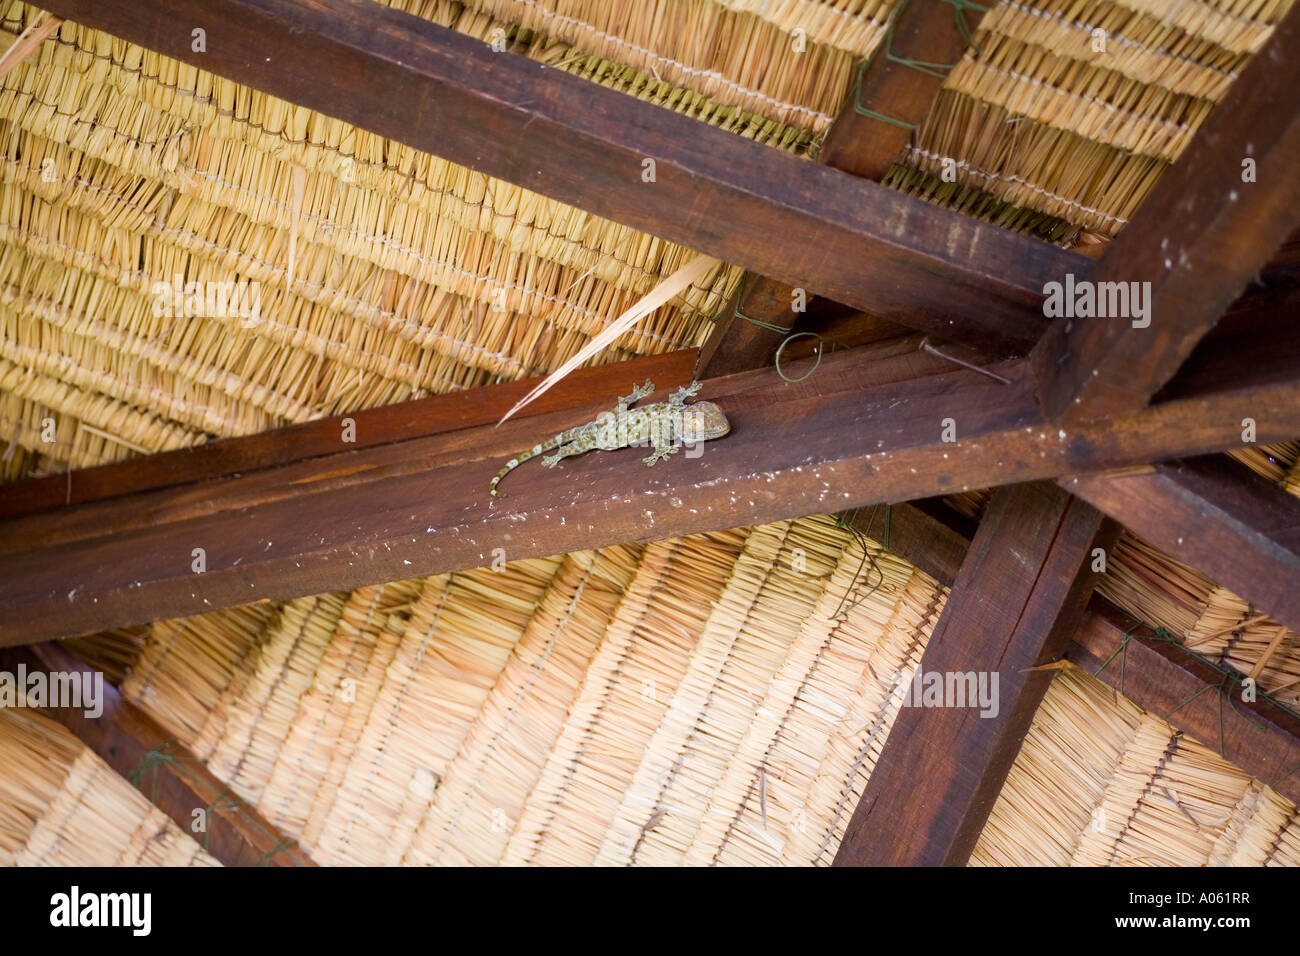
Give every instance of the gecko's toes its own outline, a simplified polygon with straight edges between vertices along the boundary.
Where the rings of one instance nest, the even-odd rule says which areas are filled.
[[[549,468],[553,468],[557,466],[560,460],[560,456],[548,456],[543,459],[542,463],[543,467]]]

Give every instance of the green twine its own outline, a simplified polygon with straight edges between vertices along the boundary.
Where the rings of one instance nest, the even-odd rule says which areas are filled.
[[[774,366],[777,373],[785,382],[792,384],[804,381],[812,375],[818,368],[822,359],[824,351],[823,345],[827,340],[817,333],[809,331],[790,334],[784,339],[778,348],[774,360]],[[819,343],[815,351],[816,360],[812,367],[803,375],[798,378],[791,378],[784,373],[781,366],[781,357],[786,346],[796,339],[809,336],[817,339]]]
[[[205,851],[209,850],[212,829],[210,816],[213,810],[227,808],[241,814],[265,835],[276,839],[276,845],[262,855],[257,864],[262,865],[280,852],[295,849],[296,843],[287,842],[283,837],[267,827],[256,817],[250,814],[244,801],[229,792],[228,788],[221,791],[213,801],[204,808],[204,815],[208,823],[204,836],[203,847]],[[199,762],[193,758],[186,761],[167,751],[171,746],[179,746],[179,742],[175,737],[169,738],[157,747],[145,753],[138,768],[129,775],[128,779],[133,786],[142,790],[141,784],[147,774],[161,765],[168,764],[177,773],[199,783],[207,783],[186,766],[186,762]],[[150,800],[156,805],[157,799],[158,778],[155,772]],[[304,865],[298,854],[291,853],[290,857],[298,867]]]
[[[863,556],[850,584],[841,599],[834,613],[830,616],[830,620],[841,620],[879,590],[884,582],[884,574],[870,548],[865,534],[857,526],[856,520],[859,508],[835,517],[836,526],[850,533],[863,551]],[[876,583],[849,606],[845,608],[845,603],[857,587],[857,583],[868,561],[877,576]],[[883,546],[886,551],[890,549],[891,508],[890,504],[884,504],[885,512]],[[866,527],[869,532],[881,505],[876,505],[866,523]],[[870,581],[870,571],[866,578]]]
[[[275,846],[260,856],[255,866],[264,866],[279,852],[291,849],[292,844],[280,837]]]
[[[1174,714],[1208,691],[1216,691],[1219,697],[1218,716],[1219,754],[1227,760],[1224,720],[1224,700],[1242,718],[1259,732],[1264,732],[1266,728],[1237,706],[1231,690],[1244,682],[1245,677],[1236,671],[1195,652],[1191,651],[1222,676],[1218,684],[1208,683],[1177,704],[1161,717],[1167,721]],[[1098,677],[1116,657],[1120,656],[1120,676],[1117,689],[1123,695],[1128,645],[1139,629],[1145,627],[1153,631],[1153,636],[1145,640],[1175,644],[1188,650],[1181,640],[1162,627],[1152,628],[1142,623],[1137,623],[1126,632],[1117,648],[1110,654],[1093,675]],[[1257,696],[1284,710],[1294,713],[1291,709],[1268,692],[1259,690]],[[1270,786],[1274,786],[1300,769],[1299,763],[1273,781]]]
[[[143,790],[142,783],[146,774],[165,763],[177,766],[177,761],[174,755],[166,752],[168,748],[177,742],[175,738],[169,738],[157,747],[145,753],[139,767],[130,775],[129,782],[138,789]],[[150,796],[151,802],[156,803],[158,783],[158,778],[155,772]]]
[[[784,337],[777,350],[774,359],[775,370],[782,380],[790,384],[802,382],[811,376],[819,366],[825,350],[824,346],[826,342],[837,343],[812,331],[793,332],[791,327],[782,326],[754,318],[742,312],[740,306],[750,275],[746,272],[736,296],[733,317],[743,320],[757,327],[783,335]],[[818,339],[818,345],[815,351],[816,361],[805,374],[797,378],[791,378],[783,371],[781,363],[784,350],[792,342],[803,337],[812,337]]]
[[[882,48],[886,60],[942,80],[958,63],[940,63],[898,56],[893,52],[892,43],[896,21],[910,0],[905,0],[892,12],[887,28],[884,42],[860,65],[852,94],[852,99],[856,113],[909,130],[916,131],[917,125],[870,109],[862,105],[861,93],[864,76]],[[986,12],[989,8],[972,0],[941,0],[953,6],[957,28],[967,45],[980,52],[965,16],[966,9]]]

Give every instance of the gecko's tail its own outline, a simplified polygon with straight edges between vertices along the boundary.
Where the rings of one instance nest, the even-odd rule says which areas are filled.
[[[560,446],[565,437],[562,433],[542,444],[539,444],[511,459],[490,481],[490,492],[493,497],[502,498],[506,495],[496,489],[498,485],[512,470],[530,459]]]

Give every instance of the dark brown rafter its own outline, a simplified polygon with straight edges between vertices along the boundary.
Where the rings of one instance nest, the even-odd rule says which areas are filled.
[[[1300,61],[1300,7],[1294,7],[1278,25],[1268,42],[1250,61],[1175,164],[1160,179],[1129,224],[1113,242],[1087,278],[1092,284],[1150,282],[1149,327],[1137,328],[1126,318],[1056,318],[1034,354],[1044,410],[1049,419],[1070,422],[1135,412],[1150,401],[1296,225],[1300,212],[1300,177],[1295,176],[1295,158],[1300,152],[1300,104],[1296,97],[1296,66]],[[1256,182],[1243,182],[1243,160],[1255,160]]]
[[[829,167],[815,164],[513,54],[493,52],[489,45],[368,0],[171,0],[46,0],[45,7],[65,17],[485,173],[887,319],[958,339],[1023,341],[1038,334],[1043,281],[1091,264],[1083,257],[941,208]],[[207,51],[193,53],[191,30],[207,30]],[[655,182],[641,180],[647,158],[655,161]]]
[[[1239,682],[1195,652],[1157,636],[1151,628],[1136,621],[1095,595],[1065,654],[1069,660],[1123,693],[1130,700],[1220,753],[1237,767],[1269,784],[1289,799],[1300,802],[1300,716],[1257,693],[1257,701],[1243,701]],[[942,584],[952,586],[973,534],[968,522],[936,499],[894,506],[891,510],[892,549],[899,555],[921,568]],[[884,509],[865,515],[858,528],[879,540],[884,537]]]
[[[227,866],[316,866],[307,854],[262,818],[258,811],[237,796],[147,713],[125,700],[117,689],[105,683],[102,715],[89,719],[82,708],[46,708],[45,714],[68,729],[117,773],[142,792],[183,831],[194,836],[216,860]],[[13,674],[21,663],[29,671],[76,673],[90,669],[58,643],[51,642],[32,648],[8,648],[0,651],[0,667]],[[205,810],[206,832],[194,832],[195,810]]]
[[[110,498],[252,472],[350,450],[360,450],[464,428],[494,424],[514,403],[526,396],[536,382],[525,380],[493,386],[491,401],[484,401],[484,391],[473,389],[338,415],[233,439],[223,440],[8,485],[0,499],[0,520]],[[576,408],[595,395],[621,394],[630,384],[646,380],[681,382],[688,379],[695,352],[685,350],[574,372],[519,412],[520,418]],[[351,420],[353,442],[343,442],[345,423]]]
[[[525,466],[502,485],[510,497],[496,502],[487,496],[488,479],[513,452],[592,416],[610,400],[589,395],[568,410],[314,458],[240,476],[199,482],[17,518],[0,525],[0,644],[22,643],[116,627],[266,598],[277,599],[488,564],[499,546],[513,559],[678,535],[974,488],[1102,470],[1235,447],[1244,415],[1257,415],[1260,442],[1284,440],[1300,433],[1300,372],[1281,369],[1253,380],[1225,361],[1219,382],[1129,416],[1063,430],[1047,425],[1036,407],[1027,359],[993,367],[1009,384],[948,365],[944,360],[891,343],[879,348],[831,355],[811,380],[787,386],[768,369],[710,381],[702,394],[724,407],[734,431],[692,460],[684,454],[649,470],[634,451],[586,455],[554,470]],[[509,406],[490,388],[479,393],[485,410],[504,411]],[[206,572],[193,574],[191,551],[205,548]],[[941,440],[949,417],[956,428],[955,442]]]
[[[1123,474],[1076,477],[1060,481],[1063,487],[1087,501],[1174,558],[1203,573],[1294,630],[1300,630],[1300,499],[1224,456],[1213,456],[1143,467]]]
[[[880,181],[929,111],[944,81],[935,72],[913,69],[887,56],[885,44],[864,68],[860,82],[834,122],[818,155],[819,162],[872,181]],[[792,310],[793,287],[763,276],[750,276],[734,315],[721,315],[711,337],[701,351],[700,376],[713,377],[770,365],[783,334],[746,320],[742,316],[790,331],[806,327],[799,314]],[[899,12],[886,41],[896,58],[955,64],[967,47],[954,17],[965,16],[971,33],[984,13],[973,9],[958,14],[954,5],[943,0],[908,0]],[[1027,312],[1009,335],[1001,330],[976,343],[969,335],[964,341],[1008,354],[1024,354],[1048,325],[1039,313]],[[901,126],[868,116],[861,109],[893,117]]]
[[[1101,678],[1129,699],[1220,754],[1231,763],[1269,785],[1289,800],[1300,802],[1300,716],[1260,695],[1256,701],[1242,700],[1240,683],[1189,649],[1159,638],[1154,632],[1096,598],[1067,655],[1072,662]]]
[[[1060,658],[1080,621],[1095,579],[1088,560],[1104,523],[1101,514],[1052,484],[1039,483],[1001,488],[993,495],[922,657],[917,675],[982,674],[996,706],[920,706],[913,689],[905,699],[836,855],[836,865],[964,865],[972,852],[1053,674],[1036,668]],[[905,694],[916,682],[894,690]]]

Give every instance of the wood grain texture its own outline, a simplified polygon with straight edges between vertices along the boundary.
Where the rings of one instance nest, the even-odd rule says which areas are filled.
[[[197,482],[0,522],[0,644],[22,643],[113,628],[268,598],[274,600],[490,564],[497,547],[511,560],[699,532],[1010,483],[1106,470],[1236,447],[1243,416],[1256,415],[1260,443],[1300,435],[1300,374],[1265,376],[1263,384],[1225,370],[1225,381],[1184,398],[1067,431],[1046,425],[1033,399],[1033,375],[1025,359],[993,366],[1009,385],[968,370],[916,372],[942,360],[890,343],[886,349],[832,355],[811,380],[789,386],[767,369],[709,381],[699,398],[717,401],[732,421],[731,435],[647,469],[636,450],[592,453],[552,469],[521,467],[502,485],[503,501],[487,496],[488,480],[513,453],[591,417],[590,396],[573,409],[294,462],[246,475]],[[205,548],[206,572],[191,571],[192,551]],[[953,419],[956,441],[942,441],[946,419]]]
[[[1300,717],[1262,698],[1254,702],[1243,701],[1237,684],[1224,682],[1222,673],[1192,651],[1156,637],[1152,630],[1096,598],[1068,651],[1068,659],[1113,686],[1140,707],[1169,721],[1172,725],[1223,756],[1234,765],[1272,787],[1289,800],[1300,801]],[[1235,694],[1231,703],[1222,699],[1220,688]]]
[[[970,327],[982,335],[1023,336],[1025,317],[1038,311],[1044,279],[1080,268],[1085,258],[941,208],[827,166],[806,161],[517,55],[493,52],[489,45],[408,14],[364,0],[46,0],[45,7],[65,17],[495,177],[878,316],[958,338]],[[191,52],[193,28],[207,30],[207,52]],[[646,158],[655,160],[655,182],[641,181]]]
[[[1294,7],[1276,27],[1268,42],[1249,62],[1174,165],[1163,176],[1087,278],[1091,282],[1150,282],[1149,327],[1136,328],[1128,318],[1056,318],[1034,353],[1043,407],[1048,419],[1071,422],[1136,411],[1149,402],[1300,221],[1300,178],[1295,175],[1295,156],[1300,153],[1300,103],[1294,95],[1300,78],[1300,7]],[[1255,160],[1256,182],[1243,182],[1243,160]]]
[[[818,162],[872,181],[880,181],[911,136],[913,131],[859,114],[857,105],[918,126],[929,112],[944,80],[938,76],[906,67],[886,57],[883,46],[866,68],[859,87],[839,113],[818,153]],[[953,6],[940,0],[908,0],[893,24],[891,44],[895,56],[931,62],[955,63],[965,51],[966,43],[955,22]],[[770,365],[783,335],[737,317],[723,316],[701,352],[701,374],[708,378]],[[739,313],[770,324],[800,331],[810,327],[801,315],[791,311],[793,287],[768,277],[752,276],[739,303]],[[1018,322],[994,330],[972,323],[945,335],[1008,357],[1029,350],[1048,325],[1039,313],[1027,310]],[[973,9],[964,14],[973,32],[984,13]]]
[[[943,72],[921,71],[887,58],[883,45],[869,64],[862,78],[858,101],[849,100],[831,128],[818,156],[820,161],[853,174],[877,181],[883,178],[892,163],[900,158],[903,148],[911,141],[913,130],[859,113],[856,105],[918,127],[927,117],[944,83]],[[892,52],[896,58],[941,64],[956,64],[967,50],[967,42],[956,23],[955,15],[964,17],[969,31],[974,34],[985,11],[973,8],[955,14],[955,6],[942,0],[909,0],[899,12],[893,25]]]
[[[1292,629],[1300,630],[1300,499],[1234,461],[1219,455],[1184,461],[1168,462],[1114,476],[1078,476],[1062,480],[1061,486],[1092,504],[1167,554],[1201,572]]]
[[[353,449],[363,449],[470,427],[494,424],[537,384],[537,380],[521,380],[356,411],[241,437],[215,440],[199,446],[136,457],[128,460],[7,485],[0,492],[0,520],[128,494],[242,474]],[[582,405],[603,406],[599,396],[614,394],[644,380],[678,383],[688,379],[696,350],[683,350],[594,368],[578,369],[516,414],[520,417],[530,417]],[[345,419],[352,419],[355,442],[343,442]]]
[[[1104,522],[1099,512],[1048,482],[1000,488],[992,497],[921,660],[920,673],[997,674],[997,708],[991,713],[974,706],[902,706],[841,843],[835,865],[964,865],[973,850],[1051,678],[1051,672],[1030,669],[1060,658],[1080,621],[1094,581],[1088,558]]]
[[[1251,703],[1242,700],[1238,689],[1231,704],[1221,701],[1221,690],[1237,690],[1236,682],[1224,682],[1223,673],[1195,652],[1156,637],[1154,631],[1094,594],[1064,656],[1117,690],[1134,703],[1221,754],[1234,765],[1270,785],[1287,798],[1300,803],[1300,718],[1290,711],[1263,698]],[[925,571],[945,586],[951,586],[973,535],[936,499],[893,506],[893,551]],[[862,521],[860,529],[878,539],[883,535],[883,513],[877,513],[873,522]]]
[[[260,816],[257,810],[235,795],[152,717],[122,697],[117,688],[104,683],[103,713],[97,718],[86,717],[83,708],[48,708],[42,712],[68,729],[121,776],[139,790],[186,833],[191,835],[225,866],[316,866],[307,854]],[[78,673],[90,668],[55,641],[32,648],[10,648],[0,651],[0,668],[12,672],[20,662],[29,671]],[[197,809],[206,809],[207,832],[195,834],[192,827]],[[145,761],[148,754],[162,752],[171,759]]]

